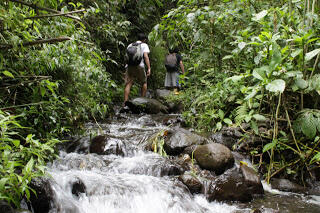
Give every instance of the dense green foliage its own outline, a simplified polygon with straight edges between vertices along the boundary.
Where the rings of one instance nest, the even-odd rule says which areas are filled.
[[[185,88],[182,95],[176,99],[183,101],[186,106],[184,116],[189,123],[199,130],[214,131],[219,130],[224,126],[240,126],[244,123],[249,123],[252,131],[247,131],[245,135],[257,135],[270,141],[266,144],[258,143],[251,145],[251,152],[260,160],[262,156],[264,161],[260,168],[267,168],[266,175],[267,180],[285,170],[287,175],[304,177],[304,173],[311,174],[311,169],[320,161],[317,134],[320,130],[319,109],[319,65],[320,47],[319,2],[313,1],[250,1],[246,0],[215,2],[191,0],[189,1],[180,1],[177,8],[171,10],[154,29],[150,34],[157,45],[178,46],[182,51],[188,71],[182,82]],[[260,128],[267,125],[271,128]]]
[[[6,0],[0,2],[0,106],[2,123],[1,130],[1,173],[0,186],[1,197],[13,203],[18,206],[23,195],[30,196],[28,184],[33,177],[43,174],[46,161],[53,158],[54,138],[64,138],[77,133],[81,128],[83,123],[91,119],[103,119],[111,113],[113,109],[114,102],[122,101],[123,91],[123,81],[122,76],[124,64],[123,57],[125,48],[129,42],[136,39],[136,32],[142,32],[148,33],[167,8],[176,5],[171,1],[137,1],[115,0],[110,1],[100,0],[95,1],[43,0]],[[51,154],[47,155],[48,149]],[[42,138],[37,140],[32,138]]]
[[[45,169],[44,165],[47,160],[51,160],[55,157],[54,150],[55,144],[60,141],[53,139],[43,142],[34,138],[34,135],[30,134],[25,137],[20,136],[18,131],[24,128],[19,124],[18,117],[9,115],[8,113],[5,113],[0,110],[0,128],[1,132],[0,139],[0,176],[1,174],[0,183],[0,199],[3,199],[13,203],[17,206],[20,206],[20,201],[25,195],[28,199],[32,190],[28,185],[30,183],[31,179],[39,176],[45,174]]]
[[[187,72],[181,76],[182,93],[174,98],[186,106],[183,114],[189,124],[197,130],[215,132],[226,126],[250,127],[243,130],[243,143],[254,136],[265,140],[256,140],[246,151],[251,153],[260,170],[266,174],[266,179],[281,174],[290,178],[312,176],[312,169],[319,165],[320,157],[319,141],[320,123],[319,99],[320,89],[320,24],[319,19],[320,1],[310,0],[255,1],[248,0],[220,1],[196,0],[152,0],[138,1],[116,0],[78,0],[48,0],[6,0],[0,2],[0,58],[1,164],[0,191],[2,197],[18,205],[22,195],[29,196],[28,184],[32,178],[43,173],[45,162],[53,158],[55,138],[62,138],[76,133],[85,121],[103,119],[112,112],[114,103],[122,102],[123,90],[124,50],[129,43],[136,39],[137,31],[149,34],[150,57],[152,74],[148,81],[149,88],[162,88],[165,71],[163,61],[168,48],[176,47],[180,49]],[[138,94],[138,87],[133,87],[131,97]]]

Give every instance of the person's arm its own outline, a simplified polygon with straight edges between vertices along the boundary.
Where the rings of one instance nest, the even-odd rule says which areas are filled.
[[[180,64],[180,67],[183,74],[184,72],[184,66],[182,60],[181,60],[179,64]]]
[[[148,53],[146,52],[144,52],[144,62],[146,63],[147,69],[147,76],[150,76],[151,72],[150,61],[149,60]]]

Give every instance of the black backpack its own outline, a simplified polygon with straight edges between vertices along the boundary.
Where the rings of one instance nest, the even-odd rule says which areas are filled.
[[[128,46],[126,52],[126,56],[128,65],[135,66],[139,65],[141,62],[143,58],[143,52],[142,54],[141,44],[143,43],[139,43],[135,42],[137,43],[133,43]]]
[[[165,59],[165,67],[166,67],[168,71],[175,71],[175,70],[177,66],[177,60],[176,53],[170,53],[172,54],[168,54]]]

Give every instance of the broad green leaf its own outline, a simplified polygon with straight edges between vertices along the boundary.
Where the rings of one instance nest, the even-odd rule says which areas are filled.
[[[297,80],[296,78],[295,84],[296,84],[298,88],[303,89],[307,88],[308,86],[308,85],[307,81],[303,80],[305,79],[299,78]]]
[[[225,60],[233,58],[233,55],[227,55],[223,57],[222,60]]]
[[[6,182],[10,179],[8,178],[4,178],[4,177],[0,179],[0,191],[4,191],[4,189]]]
[[[310,139],[314,138],[316,135],[317,130],[316,125],[316,121],[315,123],[314,118],[312,114],[311,113],[307,113],[302,119],[301,129],[304,135],[308,137]]]
[[[42,97],[44,97],[44,96],[46,92],[46,91],[44,87],[40,86],[40,92]]]
[[[12,140],[12,142],[18,149],[20,145],[20,140]]]
[[[305,60],[308,61],[312,59],[314,57],[320,53],[320,48],[319,48],[317,49],[316,49],[312,51],[307,53],[305,57]]]
[[[268,13],[268,11],[266,10],[264,10],[260,12],[256,14],[255,14],[253,19],[254,21],[258,21],[265,17]]]
[[[226,118],[222,120],[227,124],[231,125],[232,124],[232,120],[228,118]]]
[[[277,140],[274,140],[273,142],[266,144],[263,148],[263,153],[275,147],[277,143]]]
[[[220,108],[218,111],[219,118],[222,120],[224,118],[225,114]]]
[[[297,49],[299,50],[295,50],[295,51],[291,53],[291,56],[294,58],[299,55],[303,52],[303,49]]]
[[[225,81],[233,80],[231,81],[236,82],[237,82],[244,78],[244,76],[240,75],[236,75],[225,79]]]
[[[277,79],[275,80],[270,83],[266,85],[266,88],[268,91],[278,93],[278,92],[282,93],[285,89],[286,84],[284,80],[280,79]]]
[[[303,73],[300,71],[288,71],[290,72],[286,72],[285,74],[287,77],[291,77],[302,78],[303,77]]]
[[[258,126],[256,122],[252,120],[250,122],[250,127],[254,130],[255,134],[259,134]]]
[[[32,157],[27,164],[25,168],[25,170],[28,174],[29,173],[32,171],[34,164],[34,160]]]
[[[254,59],[255,64],[258,65],[259,64],[262,57],[262,55],[259,51],[258,55],[255,56]]]
[[[255,119],[258,121],[265,121],[266,119],[266,117],[262,115],[258,114],[254,114],[253,117]]]
[[[310,161],[310,163],[312,163],[320,161],[320,152],[319,152],[315,155],[314,156]]]
[[[216,129],[219,130],[221,130],[222,126],[222,123],[220,122],[219,121],[216,125]]]
[[[3,74],[8,77],[14,78],[13,74],[11,72],[7,71],[3,71]]]
[[[272,58],[270,63],[269,68],[271,72],[274,71],[281,62],[282,60],[281,55],[281,51],[280,53],[278,45],[275,41],[272,45]]]
[[[259,68],[254,69],[252,75],[256,78],[260,80],[262,80],[266,79],[266,72],[268,72],[269,68],[268,66],[264,66]]]
[[[246,43],[244,42],[240,42],[238,45],[239,49],[242,50],[246,45]]]
[[[251,93],[245,97],[245,100],[248,100],[252,98],[257,94],[257,90],[255,89],[253,89]]]

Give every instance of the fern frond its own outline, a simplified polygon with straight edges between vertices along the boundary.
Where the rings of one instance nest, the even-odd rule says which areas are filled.
[[[250,113],[248,112],[249,110],[247,106],[247,104],[243,104],[243,105],[238,106],[236,110],[236,114],[235,119],[236,123],[238,124],[242,123],[245,119],[245,117]]]

